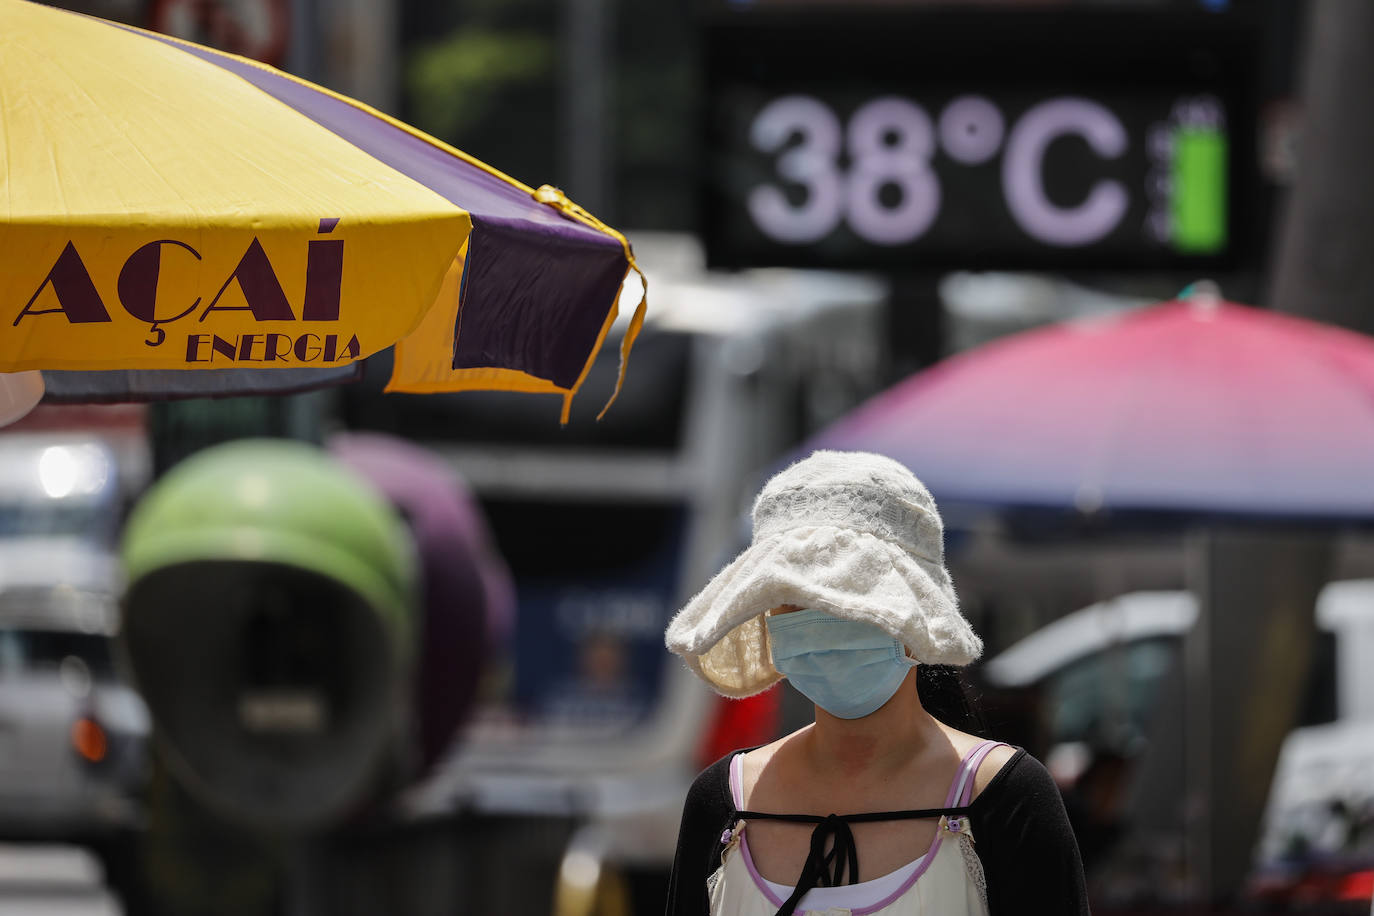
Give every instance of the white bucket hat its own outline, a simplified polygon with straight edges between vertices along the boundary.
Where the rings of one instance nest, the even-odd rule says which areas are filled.
[[[684,658],[690,668],[725,696],[745,697],[763,690],[783,677],[773,665],[763,616],[771,609],[785,604],[811,608],[844,618],[876,624],[900,640],[921,664],[965,665],[980,656],[983,645],[959,610],[952,583],[943,563],[943,525],[928,490],[903,465],[880,455],[858,452],[817,451],[774,476],[765,484],[753,506],[753,543],[709,582],[670,622],[664,638],[668,649]]]

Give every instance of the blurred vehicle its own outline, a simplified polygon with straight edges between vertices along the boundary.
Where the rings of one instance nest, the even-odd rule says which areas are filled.
[[[91,433],[73,432],[10,433],[0,436],[0,538],[45,537],[82,538],[101,545],[112,545],[120,527],[124,496],[140,483],[135,476],[143,472],[137,462],[116,451],[105,438]]]
[[[614,911],[617,899],[637,912],[661,911],[685,791],[693,775],[719,747],[771,738],[779,726],[777,691],[749,704],[724,704],[667,654],[661,639],[669,616],[740,543],[740,519],[759,476],[804,437],[879,386],[886,286],[863,277],[787,270],[708,274],[697,249],[685,238],[636,234],[636,254],[653,280],[651,317],[638,341],[620,398],[600,422],[592,420],[615,382],[614,358],[593,367],[566,427],[558,426],[558,402],[493,394],[383,398],[365,383],[342,393],[345,424],[410,437],[453,463],[479,499],[516,584],[517,610],[511,658],[490,660],[479,708],[459,750],[407,799],[417,816],[459,810],[504,823],[505,847],[488,825],[472,874],[485,886],[510,888],[504,898],[475,897],[496,911],[541,911],[549,907],[556,873],[560,913]]]
[[[1179,688],[1185,637],[1198,617],[1197,600],[1189,591],[1132,592],[1075,611],[1043,627],[988,660],[978,671],[994,708],[1034,709],[1040,718],[1027,729],[1063,792],[1089,875],[1100,900],[1182,897],[1175,866],[1185,851],[1178,844],[1176,819],[1183,767],[1180,704],[1187,701]],[[1301,703],[1300,726],[1287,735],[1273,781],[1246,899],[1250,907],[1333,913],[1366,912],[1374,889],[1374,617],[1374,580],[1332,582],[1322,592],[1315,609],[1318,634],[1307,692]]]
[[[140,486],[147,472],[146,445],[142,441],[141,412],[37,410],[23,431],[0,434],[0,836],[95,839],[137,826],[145,777],[149,719],[141,698],[116,672],[114,643],[122,581],[112,549],[129,495]]]
[[[1317,606],[1317,623],[1335,634],[1336,717],[1333,722],[1296,729],[1285,738],[1274,776],[1247,896],[1269,908],[1356,914],[1366,913],[1374,896],[1374,579],[1334,582],[1324,589]]]
[[[1374,893],[1374,719],[1357,719],[1298,729],[1289,734],[1281,751],[1247,896],[1269,910],[1361,914],[1368,912]]]
[[[1182,640],[1199,613],[1194,595],[1183,591],[1132,592],[1070,613],[1032,633],[986,661],[979,670],[982,677],[997,688],[1035,689],[1043,699],[1043,738],[1052,764],[1058,754],[1063,775],[1079,744],[1127,748],[1144,739],[1158,699],[1161,681],[1170,673],[1182,648]]]
[[[12,838],[94,839],[137,826],[146,774],[146,757],[150,726],[147,710],[137,693],[117,676],[112,641],[117,630],[120,581],[116,557],[82,539],[68,536],[0,539],[0,835]]]

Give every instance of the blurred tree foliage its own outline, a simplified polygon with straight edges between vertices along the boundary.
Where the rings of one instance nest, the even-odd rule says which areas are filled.
[[[488,122],[504,120],[501,110],[504,97],[523,88],[548,82],[552,78],[555,55],[554,43],[550,36],[520,32],[475,28],[455,32],[436,42],[416,48],[406,63],[405,84],[416,126],[439,137],[456,137],[477,132]]]
[[[559,0],[404,0],[401,8],[402,118],[534,187],[552,180],[556,163]]]
[[[568,93],[585,89],[566,84],[568,0],[405,0],[401,9],[404,70],[403,118],[528,184],[555,183],[578,198],[565,173]],[[597,215],[625,228],[686,229],[695,221],[697,39],[690,0],[657,0],[651,3],[605,0],[609,33],[605,41],[614,58],[608,62],[606,134],[610,159],[611,201]]]

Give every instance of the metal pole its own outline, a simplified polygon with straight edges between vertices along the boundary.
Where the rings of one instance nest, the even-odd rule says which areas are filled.
[[[1360,0],[1316,0],[1309,7],[1302,94],[1303,122],[1295,177],[1278,241],[1271,297],[1273,308],[1332,322],[1367,333],[1374,332],[1374,257],[1374,169],[1368,167],[1374,156],[1374,72],[1374,4]]]
[[[609,21],[608,0],[567,0],[565,10],[566,71],[564,109],[564,159],[565,191],[578,203],[605,219],[609,219],[607,208],[609,202],[608,95]]]
[[[1212,862],[1214,801],[1211,797],[1213,770],[1212,747],[1212,674],[1209,663],[1212,652],[1212,623],[1216,613],[1211,593],[1213,581],[1212,550],[1214,538],[1205,527],[1186,535],[1187,572],[1198,607],[1198,616],[1184,640],[1183,669],[1185,688],[1183,694],[1183,730],[1184,792],[1182,810],[1184,821],[1184,847],[1191,895],[1196,899],[1211,899],[1214,884]]]
[[[1303,532],[1264,532],[1212,528],[1190,537],[1195,591],[1200,613],[1185,642],[1185,783],[1184,806],[1191,890],[1208,903],[1230,899],[1240,888],[1248,868],[1282,739],[1295,726],[1309,672],[1315,635],[1314,606],[1318,594],[1329,578],[1332,553],[1331,539]]]

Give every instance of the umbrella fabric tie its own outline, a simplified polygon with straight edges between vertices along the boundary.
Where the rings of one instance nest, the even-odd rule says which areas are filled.
[[[833,814],[825,815],[778,814],[744,811],[738,812],[738,820],[760,819],[802,823],[814,823],[809,852],[792,894],[777,911],[776,916],[793,916],[800,901],[811,889],[818,887],[835,887],[858,882],[859,876],[857,848],[850,825],[854,823],[939,817],[953,818],[966,813],[966,808],[925,809],[840,815]]]
[[[616,385],[609,399],[596,417],[600,420],[617,398],[623,385],[629,354],[645,320],[647,305],[647,278],[638,266],[628,239],[622,234],[567,197],[561,189],[545,183],[534,191],[533,195],[536,200],[554,208],[565,215],[608,234],[617,239],[623,246],[629,269],[638,274],[642,287],[642,295],[623,337],[620,349],[620,361]],[[603,339],[620,311],[618,296],[602,332]],[[562,422],[568,423],[571,394],[565,395]],[[601,344],[600,339],[597,344],[598,351]]]

